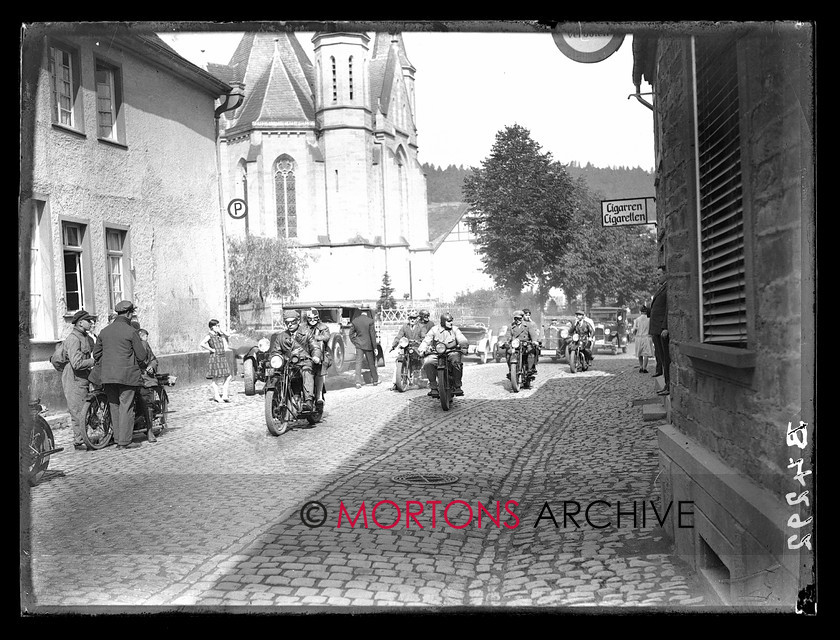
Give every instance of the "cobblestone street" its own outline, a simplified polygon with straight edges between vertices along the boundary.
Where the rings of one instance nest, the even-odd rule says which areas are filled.
[[[502,363],[479,364],[467,357],[464,375],[465,394],[446,412],[420,388],[401,394],[389,390],[392,365],[380,371],[381,386],[356,389],[346,383],[350,372],[328,390],[324,421],[314,427],[297,428],[276,439],[266,432],[262,395],[245,397],[241,380],[233,382],[234,400],[229,406],[212,403],[207,388],[170,388],[169,427],[157,440],[133,450],[74,451],[69,428],[55,431],[62,452],[52,457],[46,478],[31,490],[31,611],[247,610],[345,606],[518,607],[549,606],[648,607],[660,610],[694,610],[712,605],[686,564],[674,556],[656,518],[676,518],[677,503],[667,512],[659,497],[657,421],[642,421],[642,408],[631,401],[653,396],[652,376],[641,374],[631,348],[629,355],[598,355],[591,370],[572,375],[567,365],[543,357],[533,389],[512,393]],[[320,501],[328,514],[322,527],[304,526],[302,508],[309,501]]]

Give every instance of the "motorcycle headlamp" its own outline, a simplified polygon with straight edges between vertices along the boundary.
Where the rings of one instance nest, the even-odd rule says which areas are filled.
[[[575,342],[578,342],[580,338],[579,334],[576,332],[575,332],[572,337]]]
[[[409,341],[407,337],[402,337],[399,341],[398,346],[401,348],[405,348],[409,343]]]
[[[283,356],[279,355],[275,355],[270,358],[270,364],[273,369],[278,369],[282,367],[284,361]]]
[[[515,338],[511,341],[511,347],[515,349],[519,347],[520,345],[520,340]]]
[[[564,327],[560,329],[560,336],[565,339],[567,336],[568,338],[568,329]]]
[[[606,335],[610,335],[611,331],[611,329],[609,328],[605,328],[604,330],[604,334]]]
[[[297,364],[300,360],[299,356],[295,355],[293,355],[292,357],[291,355],[290,362],[293,364]]]
[[[435,346],[435,351],[439,354],[443,354],[446,350],[446,345],[441,342],[437,342]]]
[[[261,352],[267,352],[270,347],[270,343],[269,339],[265,338],[261,338],[258,342],[258,350]]]

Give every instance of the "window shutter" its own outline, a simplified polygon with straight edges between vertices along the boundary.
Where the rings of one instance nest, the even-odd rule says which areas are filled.
[[[700,207],[702,314],[704,342],[743,348],[747,347],[747,329],[745,284],[744,237],[739,122],[740,118],[736,51],[734,40],[702,37],[696,40],[697,68],[698,156]]]

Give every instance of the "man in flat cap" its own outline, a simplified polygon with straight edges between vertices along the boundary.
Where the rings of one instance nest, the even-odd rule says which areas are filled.
[[[117,315],[113,322],[101,330],[93,352],[94,359],[101,367],[101,380],[108,398],[115,442],[118,450],[140,446],[132,442],[132,438],[135,413],[135,395],[142,382],[140,367],[137,363],[147,361],[147,352],[143,342],[134,327],[130,324],[136,309],[131,301],[124,300],[117,303],[114,309]]]
[[[90,386],[89,377],[94,364],[92,353],[94,346],[94,342],[90,334],[93,319],[86,310],[82,309],[75,313],[71,321],[73,325],[71,332],[64,340],[64,347],[68,362],[62,372],[62,386],[68,407],[73,434],[74,447],[79,450],[85,450],[86,446],[82,436],[84,428],[84,416],[82,415],[85,399],[89,392]]]

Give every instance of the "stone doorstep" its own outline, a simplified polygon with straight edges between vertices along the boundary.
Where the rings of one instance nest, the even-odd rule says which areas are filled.
[[[664,396],[653,396],[655,397],[648,398],[636,399],[632,400],[632,405],[635,406],[653,404],[662,404]]]
[[[668,412],[664,403],[658,403],[656,404],[647,404],[643,405],[643,421],[649,421],[658,420],[666,418]]]

